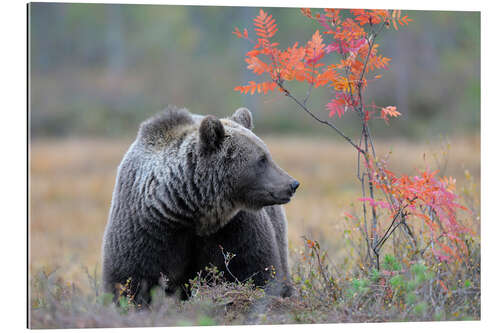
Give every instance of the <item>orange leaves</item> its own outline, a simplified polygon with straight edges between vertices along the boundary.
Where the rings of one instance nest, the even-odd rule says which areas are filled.
[[[386,106],[388,107],[382,108],[381,113],[381,118],[384,119],[385,122],[388,123],[388,116],[393,117],[398,117],[402,114],[399,112],[398,112],[395,106]]]
[[[371,10],[355,9],[350,12],[355,16],[355,20],[362,26],[366,24],[375,25],[380,24],[380,23],[385,21],[387,18],[389,14],[387,10]]]
[[[348,42],[366,37],[366,31],[352,19],[347,17],[342,23],[336,30],[334,34],[334,38],[341,41]]]
[[[356,9],[352,9],[351,12],[360,26],[363,26],[367,24],[372,25],[377,25],[381,23],[389,24],[390,21],[395,29],[398,30],[398,24],[402,26],[407,24],[413,20],[409,19],[408,16],[401,17],[401,10],[393,10],[391,14],[389,10],[372,10]]]
[[[248,38],[248,30],[245,28],[242,34],[239,29],[236,26],[235,29],[232,33],[236,35],[239,38]]]
[[[253,20],[256,42],[249,38],[248,30],[234,29],[233,34],[254,44],[253,49],[246,54],[247,67],[256,75],[269,75],[270,82],[257,83],[252,81],[245,85],[236,87],[235,90],[241,93],[266,93],[287,81],[307,82],[312,87],[328,86],[336,97],[330,100],[326,107],[330,115],[341,117],[348,109],[357,108],[358,113],[364,113],[364,119],[368,120],[373,112],[364,107],[360,110],[360,97],[367,84],[375,80],[367,80],[368,74],[379,69],[387,69],[391,59],[378,54],[378,45],[374,43],[375,36],[388,23],[405,25],[412,21],[405,16],[401,18],[401,11],[355,9],[350,11],[337,9],[312,10],[308,8],[301,8],[301,14],[318,22],[323,29],[315,31],[305,45],[301,46],[296,42],[290,47],[282,49],[278,47],[278,43],[270,40],[276,35],[278,28],[276,21],[272,16],[261,9]],[[399,112],[390,108],[383,108],[380,117],[387,122],[389,117],[399,117]],[[340,59],[329,63],[325,60],[332,53],[338,53]],[[374,75],[374,79],[380,78],[380,74]]]
[[[342,93],[336,93],[336,97],[335,98],[330,100],[330,102],[326,105],[326,109],[329,110],[329,117],[334,117],[332,116],[337,115],[340,119],[345,112],[346,112],[348,107],[350,107],[355,106],[357,102],[352,100],[349,96],[348,94]]]
[[[260,84],[250,81],[248,85],[237,87],[236,91],[243,93],[267,92],[274,89],[277,80],[292,81],[292,80],[303,81],[307,80],[310,83],[316,83],[316,86],[326,84],[331,80],[336,79],[338,75],[334,72],[328,73],[321,73],[316,69],[323,65],[317,62],[325,55],[323,38],[318,29],[312,36],[305,46],[298,46],[297,42],[293,46],[283,50],[277,48],[278,44],[270,42],[269,38],[273,37],[278,30],[277,25],[271,15],[268,14],[261,9],[258,16],[254,19],[255,33],[259,37],[256,43],[254,41],[254,49],[247,52],[245,60],[247,64],[247,68],[253,71],[255,75],[269,74],[272,80],[275,84],[271,86],[267,83]],[[232,33],[241,38],[245,38],[251,41],[248,37],[248,31],[245,29],[242,33],[237,27]],[[322,75],[318,84],[316,81],[316,76]]]
[[[319,30],[316,30],[316,31],[313,35],[310,41],[307,42],[306,55],[307,63],[310,64],[312,63],[315,64],[323,57],[324,53],[325,44],[323,44],[323,39],[321,35],[320,34]]]
[[[328,103],[326,105],[326,109],[329,110],[329,117],[334,117],[332,116],[337,115],[340,119],[346,110],[346,106],[345,102],[341,99],[333,99]]]
[[[247,68],[253,70],[254,74],[260,75],[264,73],[265,72],[270,72],[272,71],[272,67],[258,58],[257,56],[252,56],[245,59],[245,60],[248,64]]]
[[[268,14],[261,9],[258,16],[254,19],[255,31],[257,36],[268,39],[273,37],[277,31],[277,25],[272,17],[272,15]]]
[[[331,82],[337,82],[340,78],[340,74],[338,74],[335,70],[331,69],[327,69],[321,73],[316,76],[315,81],[315,87],[317,87],[325,85]]]
[[[398,23],[402,26],[407,25],[408,25],[409,22],[413,21],[412,19],[408,18],[408,16],[401,17],[401,10],[393,10],[392,15],[391,21],[395,30],[399,30]]]
[[[279,70],[281,78],[288,81],[294,80],[303,81],[306,79],[306,68],[303,60],[306,54],[306,51],[304,47],[298,47],[298,43],[294,43],[293,47],[287,49],[286,51],[280,52],[279,57],[279,62],[281,66]]]
[[[443,177],[440,179],[443,184],[444,184],[448,191],[453,192],[456,190],[456,179],[455,179],[452,177]]]
[[[307,247],[309,248],[313,248],[317,246],[317,242],[313,241],[314,240],[307,239],[306,242]]]
[[[441,288],[445,291],[444,292],[448,293],[449,292],[448,289],[444,283],[441,279],[440,279],[436,281],[440,284]]]
[[[249,80],[248,85],[238,86],[233,89],[243,94],[250,93],[252,96],[255,92],[267,94],[270,90],[274,90],[277,85],[275,81],[280,70],[278,66],[280,54],[280,51],[277,49],[278,43],[272,43],[269,39],[273,37],[278,30],[277,25],[271,14],[269,14],[260,9],[259,15],[254,18],[255,33],[258,37],[257,42],[253,42],[248,36],[248,32],[245,28],[242,34],[238,27],[232,32],[239,38],[244,38],[254,43],[254,49],[246,53],[245,61],[248,63],[247,68],[251,70],[257,75],[268,73],[273,81],[257,83]],[[267,56],[267,62],[260,58],[262,56]]]
[[[235,87],[234,90],[243,94],[267,93],[277,89],[298,101],[284,85],[289,81],[304,81],[309,83],[309,89],[303,102],[298,102],[304,109],[312,87],[327,86],[333,95],[325,107],[331,117],[335,116],[340,118],[349,110],[355,110],[365,126],[371,116],[380,112],[380,118],[387,122],[391,118],[402,116],[395,106],[379,107],[363,102],[362,95],[367,84],[374,81],[366,78],[381,78],[376,70],[387,68],[391,59],[379,54],[379,47],[375,42],[377,35],[387,26],[392,26],[396,29],[412,21],[406,16],[402,16],[401,11],[373,10],[356,9],[346,13],[346,10],[328,9],[320,11],[303,8],[302,14],[318,22],[322,28],[314,32],[309,40],[301,46],[295,41],[290,47],[279,48],[277,43],[271,40],[276,34],[278,29],[275,19],[261,9],[254,21],[254,30],[257,37],[255,42],[250,39],[248,31],[236,28],[232,33],[239,38],[243,38],[254,44],[253,49],[246,54],[245,60],[248,68],[256,75],[266,75],[265,82],[250,81],[244,85]],[[366,167],[371,185],[384,193],[385,201],[375,200],[373,196],[361,199],[364,205],[370,205],[380,211],[387,210],[387,216],[401,219],[400,223],[411,223],[417,219],[426,229],[432,242],[432,250],[440,261],[456,256],[460,248],[467,249],[459,237],[466,231],[457,220],[457,210],[464,208],[459,205],[455,191],[455,181],[450,178],[437,179],[437,171],[421,171],[415,176],[402,175],[398,176],[388,170],[382,162],[371,157],[368,148],[362,151],[357,145],[353,144],[366,159]],[[317,245],[311,241],[307,245],[312,248]],[[378,233],[375,227],[373,233]],[[337,53],[335,58],[332,53]]]
[[[391,59],[378,54],[378,50],[379,44],[373,44],[367,64],[367,72],[375,71],[373,70],[378,69],[387,69]],[[359,53],[359,57],[367,59],[369,49],[368,44],[366,44],[360,48]]]
[[[237,27],[232,33],[239,38],[243,38],[254,44],[253,49],[246,54],[245,60],[248,68],[256,75],[265,75],[267,81],[261,82],[250,81],[245,85],[235,87],[234,90],[243,94],[267,93],[277,89],[298,101],[284,85],[289,81],[304,81],[309,83],[309,89],[303,102],[298,102],[304,109],[312,87],[327,86],[333,95],[325,107],[331,117],[335,116],[340,118],[349,110],[355,110],[365,126],[371,116],[380,112],[380,118],[385,121],[402,115],[395,106],[379,107],[363,102],[362,95],[367,84],[374,81],[366,78],[381,78],[376,70],[387,68],[391,59],[379,54],[379,47],[375,42],[377,35],[387,26],[392,26],[397,30],[399,26],[407,25],[411,20],[399,11],[354,9],[349,12],[336,9],[327,9],[320,11],[303,8],[302,14],[318,22],[322,28],[313,33],[311,39],[301,46],[298,42],[294,42],[291,47],[279,48],[277,43],[271,40],[276,34],[278,29],[275,19],[261,9],[253,21],[257,41],[252,41],[247,30],[240,31]],[[424,171],[415,176],[402,175],[398,176],[391,172],[378,160],[371,158],[367,148],[362,151],[357,145],[353,144],[366,159],[366,168],[371,184],[385,194],[385,201],[378,201],[373,198],[361,198],[364,205],[368,204],[380,211],[387,210],[390,218],[401,218],[400,223],[411,223],[417,219],[429,231],[436,257],[441,260],[455,256],[460,247],[466,248],[458,237],[465,232],[457,220],[456,211],[464,207],[458,205],[454,179],[448,178],[437,179],[436,172]],[[310,242],[307,246],[316,247],[316,243]],[[378,233],[374,227],[373,235]],[[363,131],[366,140],[367,132]],[[337,53],[334,58],[332,53]]]
[[[386,116],[389,115],[387,116],[397,117],[401,115],[402,114],[398,112],[395,106],[388,106],[384,108],[383,107],[381,113]]]
[[[309,8],[301,8],[301,13],[305,16],[309,18],[313,18],[312,17],[311,9]]]
[[[333,85],[335,90],[344,92],[348,92],[350,85],[353,89],[352,83],[349,81],[344,77],[340,77],[331,84]]]
[[[386,57],[380,56],[382,55],[379,55],[371,57],[368,63],[368,68],[371,72],[374,68],[381,69],[379,68],[387,69],[388,67],[388,65],[391,59]]]
[[[470,231],[461,225],[456,217],[457,209],[463,209],[458,202],[458,195],[455,194],[454,179],[450,178],[436,178],[438,170],[423,170],[414,176],[404,175],[397,176],[387,169],[385,159],[366,164],[373,177],[375,187],[380,189],[390,198],[389,215],[402,209],[408,218],[408,223],[416,219],[421,220],[428,230],[428,236],[433,244],[432,250],[436,258],[442,262],[452,257],[460,261],[460,252],[466,253],[467,248],[459,236]],[[382,109],[394,114],[398,111],[393,107],[387,107]]]
[[[269,90],[270,91],[274,90],[277,86],[275,82],[267,82],[257,83],[253,81],[248,81],[249,84],[245,86],[238,86],[233,89],[236,91],[238,91],[243,94],[247,94],[249,91],[252,96],[256,90],[258,93],[262,93],[267,94]]]

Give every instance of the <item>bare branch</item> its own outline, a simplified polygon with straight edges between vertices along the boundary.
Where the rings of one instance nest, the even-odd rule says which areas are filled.
[[[400,217],[401,214],[404,208],[400,208],[397,213],[394,217],[391,223],[391,224],[382,237],[379,241],[374,248],[374,250],[378,251],[389,237],[392,233],[401,223],[395,224],[398,217]],[[394,225],[394,229],[393,227]],[[391,230],[392,228],[392,232]]]
[[[228,267],[230,262],[236,255],[229,252],[224,251],[224,249],[220,244],[219,247],[221,250],[224,260],[225,267],[228,273],[234,278],[237,283],[241,283],[240,282],[236,276],[230,271],[229,267]]]
[[[371,261],[371,254],[370,250],[372,247],[370,246],[370,242],[368,236],[367,217],[366,203],[367,202],[363,201],[363,209],[364,223],[365,237],[367,244],[367,248],[368,256],[370,259]],[[361,178],[362,193],[363,197],[367,197],[365,195],[364,178],[365,174],[364,172],[363,175]]]
[[[365,150],[364,150],[356,144],[330,121],[324,120],[318,117],[308,109],[305,105],[292,95],[291,94],[283,85],[279,80],[274,81],[277,83],[280,88],[284,91],[285,95],[289,97],[293,100],[305,111],[312,117],[317,121],[328,126],[334,130],[360,152],[365,155]]]

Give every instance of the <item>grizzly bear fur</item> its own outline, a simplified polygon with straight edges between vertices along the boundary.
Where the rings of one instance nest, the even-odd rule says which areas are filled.
[[[171,107],[142,123],[136,139],[125,155],[118,169],[109,218],[103,238],[102,274],[105,291],[117,294],[117,286],[128,283],[137,303],[150,302],[150,289],[161,284],[167,293],[181,292],[180,296],[184,298],[188,295],[184,287],[187,282],[207,266],[214,265],[230,280],[244,281],[251,277],[255,285],[265,287],[270,294],[285,296],[290,295],[287,237],[287,221],[281,205],[289,202],[299,183],[276,165],[263,141],[251,131],[253,126],[251,113],[245,108],[238,109],[230,118],[222,119],[191,114],[187,110]],[[226,267],[221,247],[226,251],[236,255]]]

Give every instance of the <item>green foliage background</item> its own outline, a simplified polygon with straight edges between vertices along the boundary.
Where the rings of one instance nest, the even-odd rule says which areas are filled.
[[[196,6],[34,3],[30,5],[29,31],[31,46],[30,50],[31,132],[34,138],[44,136],[129,136],[143,119],[170,104],[187,107],[194,113],[226,116],[239,106],[247,106],[255,113],[257,133],[292,133],[308,135],[331,135],[329,130],[321,128],[288,99],[275,92],[267,95],[242,96],[232,88],[250,80],[262,80],[246,70],[243,58],[252,45],[231,35],[234,26],[250,28],[259,8],[243,7],[204,7]],[[383,78],[368,88],[366,100],[381,106],[396,105],[403,116],[388,127],[381,121],[375,121],[374,133],[377,137],[396,135],[415,139],[441,135],[460,135],[479,132],[480,117],[480,12],[406,11],[414,22],[398,31],[386,30],[379,40],[381,53],[392,59],[389,71],[382,71]],[[300,14],[299,8],[266,8],[277,20],[279,31],[275,39],[284,47],[295,41],[305,43],[319,26]],[[330,93],[325,89],[312,91],[312,111],[327,117],[325,106]],[[358,135],[355,116],[349,113],[340,121],[348,134]],[[293,89],[305,93],[306,87],[298,85]]]

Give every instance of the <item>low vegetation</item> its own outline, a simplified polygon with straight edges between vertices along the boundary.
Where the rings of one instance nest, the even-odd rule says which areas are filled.
[[[174,326],[315,323],[411,321],[450,320],[480,320],[480,289],[479,246],[474,241],[470,244],[472,251],[469,261],[462,265],[441,263],[430,266],[421,261],[406,265],[390,254],[385,255],[380,271],[373,269],[367,272],[361,268],[354,271],[342,273],[343,267],[338,271],[328,264],[328,257],[317,242],[307,241],[304,250],[299,252],[302,256],[292,268],[293,284],[296,290],[295,296],[284,298],[269,296],[261,289],[252,287],[251,282],[241,283],[225,283],[223,273],[207,266],[207,274],[200,275],[191,281],[192,297],[187,301],[180,301],[175,298],[164,295],[160,289],[153,291],[153,302],[145,309],[135,305],[125,286],[117,304],[112,303],[113,295],[100,292],[98,275],[88,273],[88,291],[82,291],[76,285],[40,271],[31,281],[31,324],[33,328],[66,328],[142,326]]]

